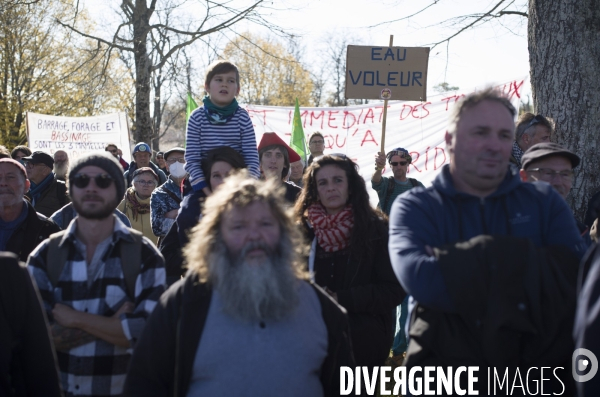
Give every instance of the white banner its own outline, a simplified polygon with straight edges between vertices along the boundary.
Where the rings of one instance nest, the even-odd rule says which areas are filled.
[[[385,143],[385,152],[401,146],[411,153],[413,161],[408,170],[408,176],[420,180],[425,186],[429,186],[442,166],[449,162],[444,140],[450,111],[458,99],[474,90],[467,90],[453,94],[447,93],[431,96],[427,102],[401,101],[388,101]],[[302,122],[308,147],[308,138],[314,131],[319,131],[325,136],[325,153],[343,153],[352,159],[359,165],[361,174],[365,180],[373,205],[378,202],[377,195],[370,187],[370,180],[374,170],[376,154],[381,151],[380,145],[383,111],[383,101],[375,103],[357,106],[318,108],[300,107]],[[245,106],[253,122],[258,144],[264,132],[276,132],[285,142],[290,143],[294,107]],[[508,96],[517,109],[527,79],[518,79],[497,86],[501,92]],[[386,167],[383,176],[392,176],[390,169]]]
[[[71,161],[86,153],[105,150],[105,146],[109,143],[115,143],[122,151],[126,160],[130,158],[131,149],[129,143],[129,138],[126,114],[122,112],[92,117],[65,117],[46,115],[27,112],[27,125],[29,148],[33,151],[43,151],[52,155],[58,150],[66,151]]]

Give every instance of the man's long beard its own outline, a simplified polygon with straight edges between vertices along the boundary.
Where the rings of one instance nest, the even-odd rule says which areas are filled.
[[[291,257],[289,253],[293,251],[291,244],[280,244],[275,253],[264,245],[256,243],[247,244],[237,258],[232,257],[222,240],[209,259],[209,278],[219,293],[223,303],[223,308],[226,313],[244,321],[276,320],[281,319],[294,310],[298,302],[298,280],[291,267]],[[246,253],[257,248],[263,248],[268,255],[262,263],[246,263]]]
[[[69,165],[66,161],[65,163],[55,163],[54,166],[54,172],[58,178],[65,179],[69,169]]]

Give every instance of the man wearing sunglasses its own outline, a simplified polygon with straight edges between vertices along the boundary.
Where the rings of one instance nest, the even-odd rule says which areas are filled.
[[[45,240],[29,258],[27,267],[37,283],[51,326],[51,332],[57,352],[63,389],[67,395],[97,396],[121,395],[131,350],[143,330],[146,320],[164,290],[166,278],[163,258],[153,244],[138,232],[125,226],[113,213],[124,194],[125,186],[122,168],[114,157],[101,151],[77,159],[72,166],[68,181],[73,203],[78,215],[65,231],[56,234]]]
[[[516,165],[517,169],[521,168],[521,161],[523,155],[529,148],[538,143],[549,142],[553,128],[552,124],[548,119],[541,115],[535,115],[531,113],[524,113],[519,119],[516,125],[515,140],[513,143],[512,151],[512,155],[510,159],[511,163]]]
[[[386,156],[380,151],[376,157],[375,171],[372,177],[371,184],[373,189],[377,192],[379,199],[378,207],[389,216],[392,204],[397,196],[415,187],[425,187],[422,183],[413,178],[407,178],[408,166],[412,163],[412,158],[406,149],[400,147],[388,152]],[[406,296],[402,303],[396,309],[396,327],[394,341],[392,347],[392,360],[395,365],[401,365],[404,355],[408,346],[408,341],[405,332],[405,327],[408,316],[408,296]],[[382,176],[382,172],[385,166],[386,158],[393,174],[394,175],[386,177]]]
[[[373,189],[377,192],[379,199],[378,207],[389,216],[390,211],[392,204],[397,196],[417,186],[424,187],[422,183],[413,178],[407,178],[408,166],[412,163],[412,158],[406,149],[399,147],[389,152],[385,155],[379,151],[376,157],[375,171],[371,180]],[[382,172],[385,166],[386,159],[391,168],[393,176],[383,177]]]

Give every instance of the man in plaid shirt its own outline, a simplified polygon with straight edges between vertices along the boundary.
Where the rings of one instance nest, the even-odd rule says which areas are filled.
[[[62,384],[67,396],[112,396],[121,394],[132,349],[165,286],[164,259],[153,244],[147,239],[136,235],[112,214],[124,195],[125,185],[122,167],[110,155],[94,153],[79,159],[73,166],[69,175],[69,192],[78,215],[57,240],[47,239],[29,256],[28,267],[38,286],[51,323],[52,335],[57,352]],[[141,252],[131,256],[123,247],[131,251],[139,247]],[[132,258],[139,258],[142,264],[125,263]],[[58,271],[55,265],[62,261]]]

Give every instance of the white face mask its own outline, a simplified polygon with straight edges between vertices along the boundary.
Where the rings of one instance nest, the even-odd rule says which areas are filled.
[[[172,176],[176,178],[183,178],[187,174],[185,170],[184,169],[184,165],[183,163],[175,162],[169,166],[169,171]]]

